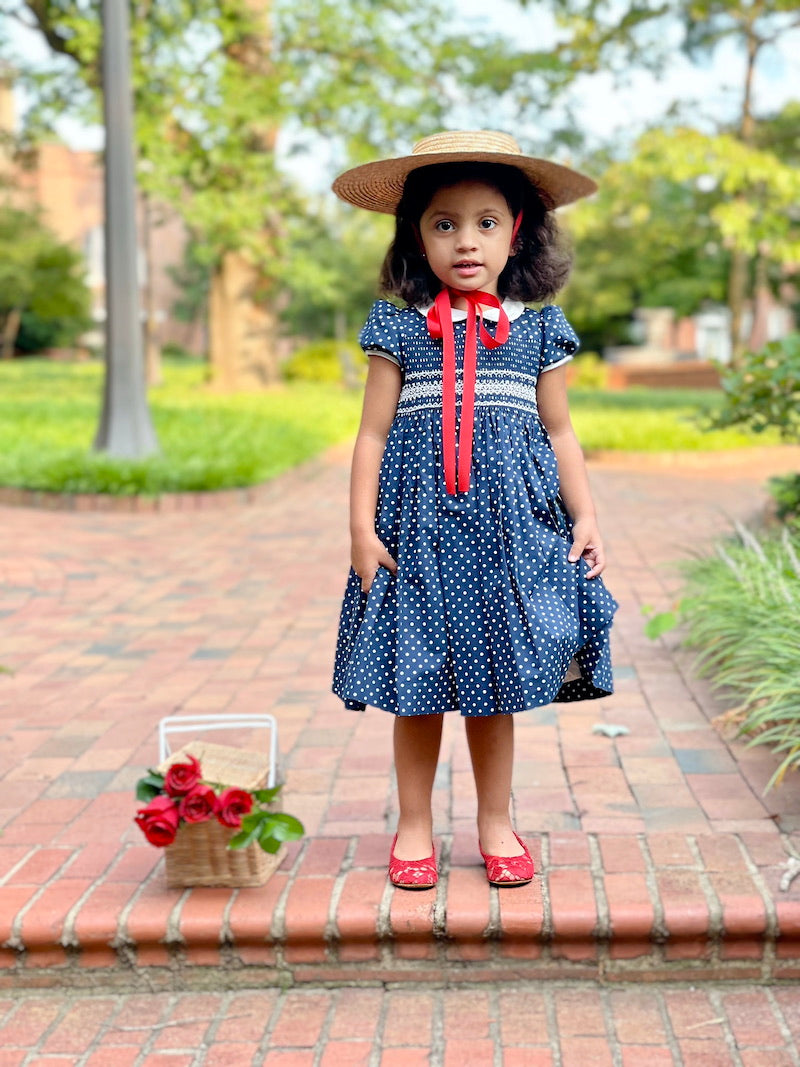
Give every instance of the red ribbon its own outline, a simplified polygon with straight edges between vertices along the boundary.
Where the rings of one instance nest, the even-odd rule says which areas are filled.
[[[476,318],[482,344],[487,348],[497,348],[508,340],[510,326],[508,318],[498,298],[487,292],[442,288],[427,315],[427,325],[430,336],[443,340],[443,354],[442,437],[445,480],[447,493],[452,495],[469,490],[474,417],[474,404],[477,362]],[[460,297],[468,303],[463,365],[463,385],[461,415],[458,437],[458,455],[456,448],[456,366],[455,343],[451,309],[451,297]],[[498,308],[499,316],[495,337],[491,335],[484,325],[481,313],[481,305]]]

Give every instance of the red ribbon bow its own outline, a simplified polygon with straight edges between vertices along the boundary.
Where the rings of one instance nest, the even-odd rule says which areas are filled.
[[[498,298],[487,292],[442,288],[427,315],[427,326],[431,337],[443,339],[443,354],[442,437],[445,480],[447,493],[452,495],[469,490],[474,417],[474,404],[477,362],[476,323],[477,319],[481,342],[487,348],[497,348],[508,340],[510,327],[508,317]],[[458,457],[456,451],[456,367],[455,344],[451,310],[451,297],[461,297],[468,304],[463,365],[463,385],[461,415],[458,439]],[[481,314],[481,305],[498,308],[499,316],[495,337],[491,335],[484,325]]]

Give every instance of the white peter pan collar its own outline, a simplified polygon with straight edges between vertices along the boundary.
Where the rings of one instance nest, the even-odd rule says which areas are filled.
[[[506,298],[502,302],[502,306],[509,320],[512,321],[520,317],[525,310],[525,306],[522,302]],[[482,317],[490,321],[497,322],[499,318],[499,312],[497,308],[488,306],[483,308]],[[467,311],[451,307],[452,322],[464,321],[467,316]],[[433,303],[414,305],[414,309],[426,317]]]

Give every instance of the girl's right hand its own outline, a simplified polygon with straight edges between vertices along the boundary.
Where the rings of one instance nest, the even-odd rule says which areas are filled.
[[[368,593],[379,567],[383,566],[393,574],[397,573],[397,564],[376,534],[370,534],[363,537],[351,539],[351,566],[360,579],[362,592]]]

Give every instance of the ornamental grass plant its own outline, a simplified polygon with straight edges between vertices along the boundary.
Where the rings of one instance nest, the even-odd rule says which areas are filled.
[[[752,745],[768,745],[782,759],[766,789],[778,784],[788,772],[800,768],[800,524],[783,526],[780,533],[772,532],[757,536],[739,524],[736,528],[736,539],[718,547],[715,556],[688,563],[687,598],[681,603],[681,617],[686,626],[686,645],[697,650],[697,670],[711,679],[714,686],[730,695],[733,705],[725,720],[737,722],[740,736],[747,737]]]

